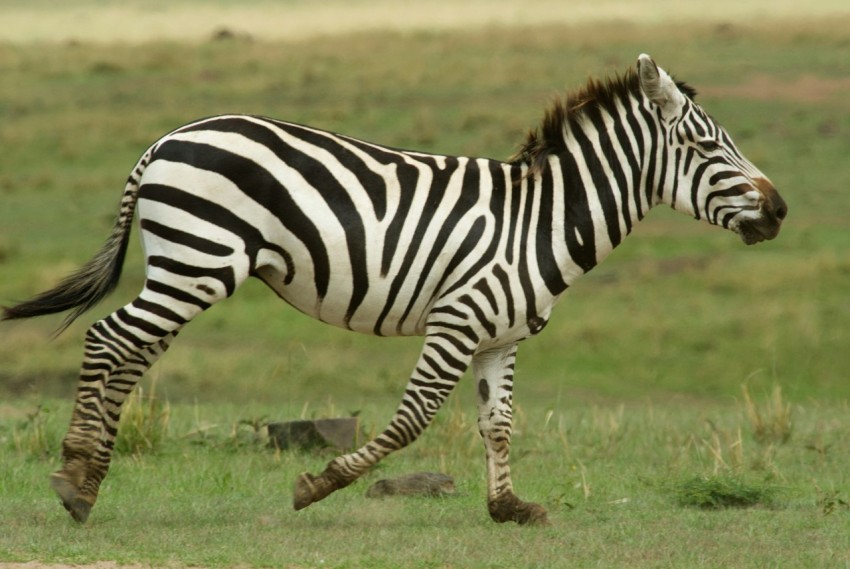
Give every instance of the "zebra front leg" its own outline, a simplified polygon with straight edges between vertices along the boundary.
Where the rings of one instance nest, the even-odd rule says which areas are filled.
[[[522,501],[514,494],[510,471],[509,458],[512,430],[512,390],[516,345],[511,345],[476,354],[473,360],[473,372],[477,385],[479,409],[478,425],[486,450],[488,493],[488,509],[492,519],[500,523],[512,521],[522,524],[548,524],[547,512],[541,505]]]
[[[298,511],[324,498],[333,492],[350,484],[387,455],[414,442],[427,427],[468,366],[477,340],[454,330],[434,327],[428,334],[417,364],[398,409],[387,427],[382,433],[355,452],[338,457],[330,462],[322,473],[317,476],[307,473],[300,474],[295,483],[293,506]]]

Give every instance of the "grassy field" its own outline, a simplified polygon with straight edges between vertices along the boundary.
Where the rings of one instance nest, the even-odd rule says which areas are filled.
[[[735,236],[665,211],[655,211],[608,260],[571,290],[543,334],[520,348],[515,395],[518,404],[514,475],[519,494],[549,507],[554,525],[539,530],[491,524],[484,505],[483,453],[474,428],[474,386],[463,381],[432,429],[410,449],[387,460],[369,479],[302,512],[290,511],[291,484],[298,471],[319,469],[329,457],[271,452],[256,440],[250,421],[359,412],[367,431],[380,429],[392,413],[419,348],[418,339],[376,339],[329,328],[300,316],[254,282],[189,326],[143,385],[163,403],[155,452],[127,452],[117,458],[88,526],[74,526],[47,488],[46,477],[56,467],[86,326],[133,297],[143,278],[139,250],[132,249],[118,292],[52,342],[58,317],[0,327],[0,560],[78,563],[111,560],[126,564],[277,567],[850,567],[850,415],[850,325],[850,162],[850,18],[826,21],[751,25],[524,27],[459,33],[431,32],[343,35],[296,44],[235,39],[197,43],[0,45],[0,301],[9,302],[43,290],[89,257],[108,234],[124,179],[140,153],[162,133],[199,116],[235,111],[271,115],[398,146],[449,153],[507,157],[539,118],[552,93],[627,67],[643,51],[699,90],[705,107],[728,128],[746,154],[774,180],[790,207],[786,225],[777,241],[746,249]],[[364,500],[363,491],[374,478],[420,470],[443,470],[457,477],[459,495],[439,500]],[[750,508],[703,508],[700,498],[714,482],[730,482],[733,496],[754,496]]]
[[[106,559],[126,564],[275,567],[845,567],[850,562],[847,458],[846,405],[793,405],[792,439],[783,445],[775,438],[757,442],[743,406],[716,406],[680,401],[678,405],[572,406],[549,417],[540,406],[519,406],[514,471],[519,491],[547,505],[553,526],[534,528],[493,525],[486,513],[479,444],[472,415],[454,402],[421,441],[351,487],[300,513],[290,510],[290,484],[300,470],[320,468],[329,456],[271,452],[254,441],[251,427],[231,427],[248,412],[300,411],[294,407],[253,404],[249,410],[223,405],[173,406],[170,437],[155,454],[119,457],[103,487],[100,501],[86,527],[74,524],[46,491],[45,474],[56,462],[22,453],[5,462],[0,491],[4,506],[0,550],[8,560],[40,560],[76,564]],[[419,498],[368,500],[362,494],[375,479],[423,470],[441,470],[455,476],[458,494],[440,499]],[[696,479],[704,490],[710,481],[727,481],[744,487],[717,496],[754,496],[752,508],[713,508],[688,485]],[[41,423],[51,441],[63,425],[51,418]],[[755,398],[763,416],[776,418],[766,400]]]

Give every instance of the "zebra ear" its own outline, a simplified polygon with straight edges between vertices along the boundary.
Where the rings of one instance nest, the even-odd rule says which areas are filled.
[[[658,67],[652,58],[646,54],[641,54],[638,59],[637,66],[641,89],[650,101],[661,108],[662,112],[666,114],[678,110],[683,101],[683,97],[672,78],[662,69]]]

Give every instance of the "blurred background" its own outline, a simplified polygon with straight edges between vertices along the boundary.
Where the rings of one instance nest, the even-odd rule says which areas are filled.
[[[330,1],[113,1],[0,0],[0,300],[7,305],[41,292],[88,259],[108,236],[124,181],[139,155],[159,136],[195,118],[230,112],[270,115],[390,145],[441,153],[507,158],[539,120],[554,94],[582,85],[587,78],[624,72],[642,51],[699,91],[698,102],[726,127],[746,155],[773,180],[791,209],[779,239],[747,249],[735,235],[664,210],[653,211],[615,253],[565,295],[545,332],[520,348],[516,378],[519,403],[565,408],[592,403],[722,404],[739,395],[744,384],[766,391],[778,384],[793,401],[847,401],[850,391],[850,7],[843,1],[794,2],[554,1],[391,2],[386,0]],[[233,297],[191,323],[146,380],[171,401],[313,404],[330,400],[351,410],[370,401],[393,409],[418,354],[421,339],[378,339],[334,329],[303,317],[257,283],[249,283]],[[119,291],[56,339],[50,337],[62,318],[0,324],[0,404],[73,396],[85,328],[135,296],[143,277],[140,248],[134,236]],[[459,387],[464,406],[473,404],[471,381]]]

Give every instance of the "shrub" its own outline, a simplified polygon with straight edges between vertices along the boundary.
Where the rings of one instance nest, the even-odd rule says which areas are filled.
[[[678,484],[675,490],[677,501],[680,505],[705,509],[744,508],[761,505],[770,507],[774,505],[778,488],[764,483],[754,483],[748,482],[738,476],[725,474],[703,477],[699,476],[688,479]]]

